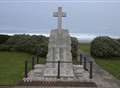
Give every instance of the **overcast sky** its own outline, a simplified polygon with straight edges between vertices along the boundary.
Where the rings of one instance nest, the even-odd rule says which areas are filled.
[[[83,1],[77,0],[34,0],[0,0],[0,33],[49,33],[51,29],[55,29],[57,25],[57,18],[53,17],[52,14],[57,11],[57,7],[62,6],[64,11],[67,13],[67,17],[63,18],[63,24],[64,28],[69,30],[72,33],[88,34],[95,35],[102,35],[119,36],[120,38],[120,1],[118,0],[85,0],[81,0]]]

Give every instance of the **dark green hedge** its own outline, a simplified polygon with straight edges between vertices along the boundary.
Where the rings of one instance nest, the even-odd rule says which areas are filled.
[[[9,38],[11,36],[5,35],[0,35],[0,44],[2,44],[6,42]]]
[[[92,56],[105,57],[120,56],[120,42],[119,41],[106,36],[101,36],[103,37],[98,37],[93,40],[91,44],[91,54]]]
[[[48,45],[48,37],[43,36],[39,35],[40,36],[32,35],[34,36],[27,35],[21,34],[23,35],[14,35],[10,37],[9,38],[7,41],[1,44],[0,45],[0,50],[3,51],[16,51],[25,52],[33,54],[36,54],[43,57],[46,57]]]
[[[26,52],[32,54],[36,54],[42,57],[46,57],[48,49],[48,40],[49,38],[44,36],[38,35],[39,36],[35,35],[32,36],[23,34],[22,35],[18,34],[19,35],[14,35],[10,37],[6,38],[3,39],[7,41],[2,42],[2,44],[0,44],[0,51],[15,51]],[[76,38],[72,37],[71,39],[72,43],[71,46],[72,44],[72,51],[71,49],[72,55],[72,56],[75,60],[77,57],[77,52],[78,44],[78,40]],[[8,35],[4,35],[5,37]]]
[[[77,60],[77,55],[78,57],[77,53],[78,55],[79,42],[77,39],[78,38],[72,37],[71,38],[71,47],[72,57],[76,62]]]

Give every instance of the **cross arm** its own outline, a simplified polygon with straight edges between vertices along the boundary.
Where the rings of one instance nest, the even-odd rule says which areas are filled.
[[[58,12],[53,12],[53,16],[56,17],[58,17]],[[62,12],[62,17],[66,17],[66,13],[64,12]]]

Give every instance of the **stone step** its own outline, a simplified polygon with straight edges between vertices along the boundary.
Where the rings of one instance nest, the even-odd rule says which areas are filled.
[[[73,65],[74,68],[83,68],[83,65]]]
[[[83,74],[77,73],[74,75],[79,76],[83,76]]]
[[[34,69],[33,74],[34,77],[43,77],[44,70],[42,69]]]
[[[52,88],[48,86],[47,87],[41,86],[12,86],[12,88],[27,88],[25,87],[30,88]],[[54,88],[98,88],[96,87],[51,87]],[[1,88],[9,88],[9,86],[4,87],[4,86]]]
[[[42,73],[43,73],[44,70],[42,69],[34,69],[34,71],[33,72],[37,74]]]
[[[27,85],[32,86],[37,86],[42,87],[40,86],[45,87],[52,87],[50,88],[55,87],[65,87],[63,88],[68,87],[86,87],[93,88],[97,88],[97,85],[93,82],[87,82],[73,81],[45,81],[41,80],[43,81],[39,81],[25,82],[22,81],[18,82],[17,86],[18,85],[19,86],[23,86]]]
[[[32,76],[37,77],[43,77],[43,74],[35,74]]]
[[[85,73],[85,70],[83,69],[76,69],[75,71],[74,69],[74,73],[82,73],[80,74]]]
[[[42,69],[46,66],[41,64],[37,64],[33,67],[36,69]]]

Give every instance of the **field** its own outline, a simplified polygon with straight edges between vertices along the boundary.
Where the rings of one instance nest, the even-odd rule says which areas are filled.
[[[24,75],[24,62],[25,60],[29,60],[30,61],[32,57],[32,55],[26,53],[16,52],[0,52],[0,85],[14,85],[17,81],[22,79]],[[40,62],[42,63],[44,62],[42,58]]]
[[[29,60],[30,61],[32,57],[32,55],[26,53],[16,52],[0,52],[0,85],[14,85],[18,80],[22,80],[22,79],[24,75],[24,62],[25,60]],[[95,58],[96,63],[102,67],[102,68],[106,70],[112,74],[117,78],[120,79],[120,57],[114,57],[110,58]],[[80,44],[80,49],[85,52],[85,53],[90,54],[90,44]],[[45,59],[44,58],[40,58],[39,62],[41,63],[45,63]],[[31,67],[31,66],[32,65],[28,66]]]
[[[102,58],[94,57],[97,64],[99,65],[104,69],[110,73],[117,78],[120,79],[120,57],[116,57],[106,58]],[[80,49],[84,52],[90,55],[90,44],[81,43],[80,46],[81,46]]]
[[[80,50],[81,50],[86,53],[89,54],[90,54],[90,44],[88,43],[80,43]]]

